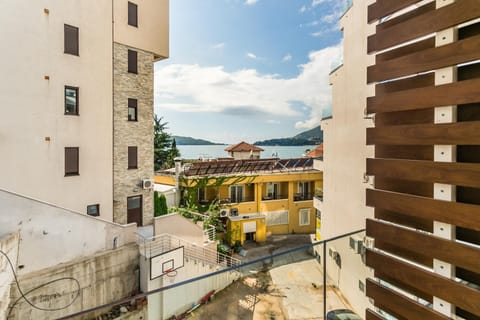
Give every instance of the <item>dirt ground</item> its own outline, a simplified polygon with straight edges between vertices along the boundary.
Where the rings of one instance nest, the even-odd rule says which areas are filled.
[[[276,320],[285,319],[281,306],[281,294],[273,285],[269,272],[259,272],[256,274],[245,277],[237,281],[222,291],[215,295],[211,302],[194,311],[187,319],[206,320],[225,320],[247,319],[264,320],[262,319]]]

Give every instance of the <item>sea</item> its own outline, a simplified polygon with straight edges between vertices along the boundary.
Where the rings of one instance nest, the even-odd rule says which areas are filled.
[[[228,147],[228,145],[176,145],[181,154],[181,157],[185,159],[207,159],[212,158],[227,157],[228,155],[224,149]],[[272,158],[272,157],[284,159],[289,158],[298,158],[303,156],[308,150],[312,150],[316,147],[315,145],[307,146],[261,146],[261,148],[265,150],[261,153],[261,158]]]

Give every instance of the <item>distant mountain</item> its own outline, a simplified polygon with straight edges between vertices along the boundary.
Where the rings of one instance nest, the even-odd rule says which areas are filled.
[[[191,137],[177,136],[173,135],[172,138],[175,139],[177,145],[224,145],[220,143],[216,143],[201,139],[196,139]]]
[[[265,146],[292,146],[313,145],[317,145],[323,142],[323,131],[321,131],[320,126],[314,128],[304,132],[302,132],[290,138],[283,138],[271,139],[262,141],[258,141],[254,143],[254,145]]]

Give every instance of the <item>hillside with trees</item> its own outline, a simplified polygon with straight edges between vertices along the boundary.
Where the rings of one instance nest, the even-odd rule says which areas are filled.
[[[323,133],[320,128],[320,125],[314,128],[307,131],[302,132],[298,134],[293,137],[287,138],[279,138],[260,141],[255,142],[254,145],[265,146],[294,146],[313,145],[317,145],[323,143]]]

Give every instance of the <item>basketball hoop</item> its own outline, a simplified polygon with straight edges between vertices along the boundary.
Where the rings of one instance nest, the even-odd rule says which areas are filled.
[[[170,283],[173,283],[175,280],[175,278],[178,272],[176,271],[178,270],[169,269],[165,271],[165,274],[168,278]]]

